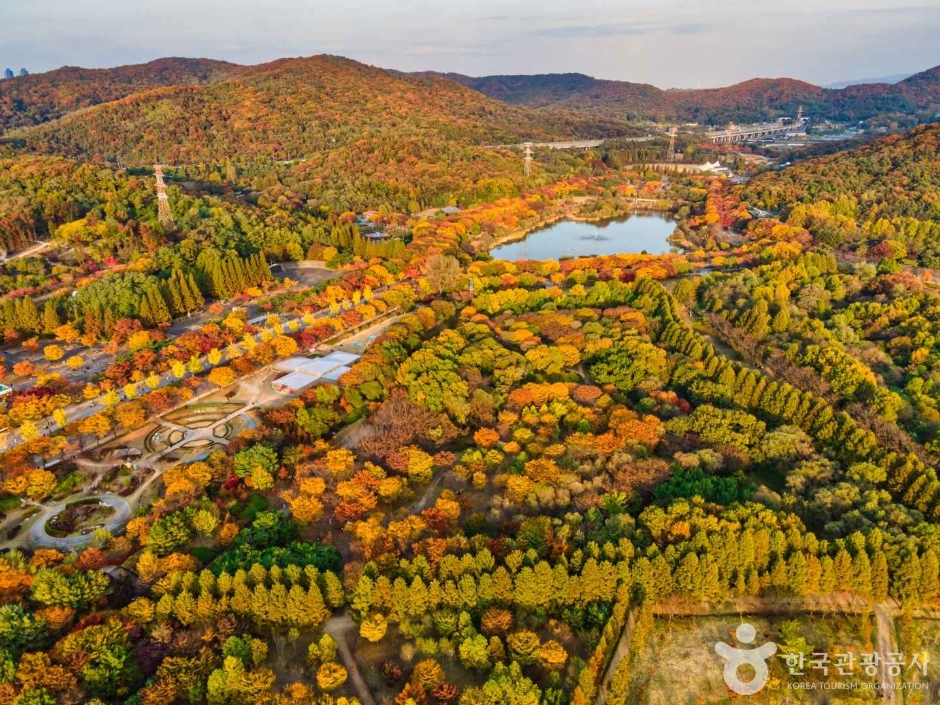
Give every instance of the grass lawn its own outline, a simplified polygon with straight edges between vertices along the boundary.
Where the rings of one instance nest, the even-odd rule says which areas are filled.
[[[269,501],[262,495],[258,494],[254,494],[245,502],[236,504],[233,508],[232,512],[238,519],[251,522],[256,517],[258,513],[267,509],[269,505]]]
[[[928,692],[909,690],[901,693],[899,701],[908,705],[926,705],[930,703],[940,702],[940,619],[907,619],[902,617],[896,620],[896,627],[899,640],[899,650],[905,654],[905,659],[908,664],[915,653],[927,652],[927,673],[925,677],[918,669],[905,669],[905,679],[919,683],[926,683],[929,687]]]
[[[736,648],[757,647],[770,640],[778,644],[778,652],[768,662],[770,673],[768,684],[760,693],[745,698],[735,697],[736,702],[746,700],[749,705],[817,704],[838,705],[873,702],[877,700],[877,691],[864,688],[864,684],[874,681],[865,675],[858,661],[858,653],[875,651],[876,647],[864,643],[861,617],[837,615],[804,615],[796,617],[799,635],[805,639],[812,652],[828,652],[830,661],[828,676],[812,667],[808,659],[803,669],[804,675],[790,675],[783,657],[781,627],[791,617],[743,616],[661,618],[657,620],[643,651],[633,663],[629,703],[656,705],[695,705],[732,703],[732,696],[723,679],[724,660],[714,652],[715,644],[722,641]],[[757,634],[753,644],[736,643],[734,632],[741,620],[755,627]],[[854,669],[845,668],[847,675],[840,675],[835,668],[836,654],[856,653]],[[754,670],[744,665],[738,672],[742,681],[750,680]],[[809,684],[810,688],[792,687],[796,684]]]

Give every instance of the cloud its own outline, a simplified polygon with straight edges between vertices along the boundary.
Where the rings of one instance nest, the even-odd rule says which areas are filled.
[[[703,33],[710,29],[710,25],[703,23],[686,23],[672,24],[657,22],[625,22],[612,24],[594,25],[570,25],[545,28],[533,31],[532,35],[550,38],[593,38],[643,36],[659,34],[690,35]]]

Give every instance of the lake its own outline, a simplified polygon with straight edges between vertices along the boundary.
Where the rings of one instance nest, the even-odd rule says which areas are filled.
[[[582,222],[565,220],[529,233],[524,239],[498,246],[489,252],[493,258],[512,261],[525,259],[542,260],[586,256],[636,253],[661,254],[670,252],[672,248],[667,239],[675,230],[676,222],[670,215],[659,213],[640,213],[629,217],[595,222]]]

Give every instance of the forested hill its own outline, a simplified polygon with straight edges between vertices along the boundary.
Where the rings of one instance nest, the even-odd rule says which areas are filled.
[[[238,68],[233,64],[207,59],[165,58],[143,64],[131,65],[108,69],[88,69],[68,66],[52,71],[0,81],[0,134],[9,129],[34,125],[58,118],[76,110],[119,99],[135,93],[159,87],[208,83],[228,75]]]
[[[765,173],[740,189],[744,200],[768,210],[780,210],[789,224],[808,228],[819,241],[838,247],[857,247],[861,253],[872,252],[880,256],[916,259],[920,264],[935,268],[940,266],[940,132],[940,124],[932,123],[870,143],[855,149],[797,163],[787,169]]]
[[[769,209],[790,209],[802,203],[851,201],[853,214],[860,219],[875,217],[918,217],[928,219],[940,219],[940,123],[931,123],[901,134],[892,135],[855,149],[797,163],[787,169],[765,173],[747,184],[744,191],[751,200]]]
[[[455,83],[437,78],[405,77],[339,57],[321,56],[301,59],[286,59],[259,66],[241,68],[227,79],[206,85],[168,87],[130,96],[51,123],[13,133],[20,144],[30,151],[135,163],[185,163],[266,157],[282,160],[293,160],[347,146],[364,139],[441,138],[463,144],[515,142],[525,138],[558,139],[623,134],[623,125],[608,119],[561,111],[535,111],[498,102]]]
[[[873,84],[849,86],[843,89],[827,89],[793,79],[755,79],[724,88],[693,90],[663,90],[647,84],[595,79],[582,73],[472,77],[456,74],[440,74],[449,79],[507,103],[532,107],[573,108],[622,119],[676,120],[720,124],[730,121],[754,121],[794,115],[801,104],[807,115],[840,120],[862,120],[880,116],[906,116],[921,120],[933,118],[940,109],[940,66],[915,75],[897,84]]]

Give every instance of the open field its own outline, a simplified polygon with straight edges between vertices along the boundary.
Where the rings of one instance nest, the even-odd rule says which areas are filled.
[[[863,663],[864,655],[879,652],[873,615],[825,615],[769,616],[744,614],[740,616],[706,616],[657,618],[649,636],[633,659],[626,702],[653,705],[698,705],[704,703],[731,703],[735,696],[725,684],[722,671],[724,660],[715,653],[715,645],[722,641],[736,648],[755,648],[771,640],[777,644],[777,653],[768,660],[769,676],[766,687],[746,701],[760,705],[795,704],[843,704],[881,701],[877,675],[869,676]],[[756,630],[756,638],[751,645],[737,643],[734,630],[741,622],[751,624]],[[904,656],[904,673],[897,678],[900,688],[921,682],[907,670],[913,653]],[[747,683],[755,672],[750,666],[741,666],[738,676]],[[922,703],[935,702],[922,691],[915,691],[921,699],[905,699],[898,702]],[[940,632],[931,621],[928,636],[935,641]],[[799,667],[799,653],[805,653],[804,665]],[[607,703],[622,702],[612,696]]]

